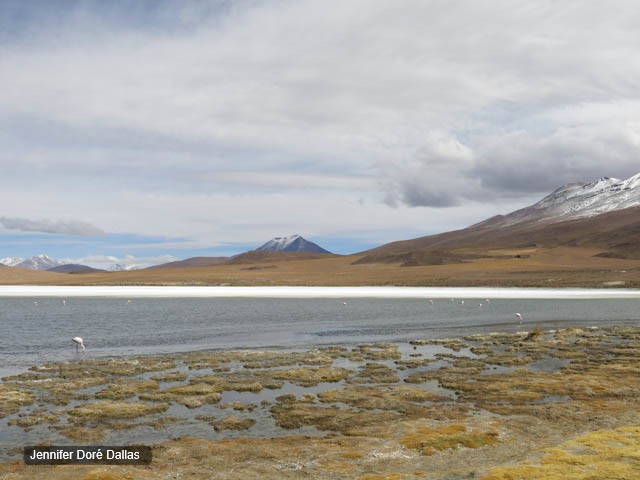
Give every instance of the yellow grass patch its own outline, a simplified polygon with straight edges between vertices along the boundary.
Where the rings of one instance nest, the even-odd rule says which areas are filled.
[[[602,430],[591,432],[564,443],[558,447],[545,450],[545,454],[537,465],[525,463],[517,466],[497,467],[492,469],[482,480],[553,480],[557,479],[570,480],[612,479],[629,480],[640,478],[640,426],[629,426],[611,430]]]
[[[418,427],[412,432],[404,436],[401,440],[401,444],[406,448],[414,449],[420,451],[426,455],[431,455],[439,451],[448,449],[467,448],[477,448],[499,442],[498,436],[498,432],[494,430],[480,432],[469,430],[465,425],[451,425],[437,428]]]

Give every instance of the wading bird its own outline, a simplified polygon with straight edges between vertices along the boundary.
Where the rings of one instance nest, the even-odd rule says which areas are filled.
[[[84,350],[85,352],[85,347],[83,341],[84,340],[80,337],[73,337],[72,340],[72,342],[74,342],[76,347],[76,351],[78,351],[79,347],[81,347],[83,352]]]
[[[519,319],[519,323],[522,324],[523,318],[523,316],[519,313],[515,313],[515,316]]]

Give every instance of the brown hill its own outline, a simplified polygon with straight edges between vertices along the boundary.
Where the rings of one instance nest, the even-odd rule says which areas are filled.
[[[162,269],[179,268],[202,267],[225,264],[229,259],[229,257],[193,257],[182,260],[175,261],[149,267],[146,269]]]
[[[85,265],[77,264],[66,264],[62,265],[47,269],[47,271],[56,273],[73,274],[82,274],[98,272],[106,272],[106,270],[93,268]]]
[[[482,257],[486,250],[509,249],[518,249],[532,247],[550,248],[563,246],[572,247],[587,247],[601,250],[597,255],[615,258],[640,258],[640,207],[634,207],[593,217],[552,223],[525,222],[505,227],[495,227],[494,222],[488,221],[460,230],[403,241],[393,242],[363,253],[358,263],[377,263],[402,262],[407,258],[412,261],[407,265],[431,265],[464,261]]]
[[[0,268],[0,284],[53,284],[70,275],[64,273],[58,273],[46,271],[41,271],[15,267],[9,267],[5,266],[5,268]]]
[[[304,252],[280,252],[260,251],[254,250],[230,258],[226,263],[232,265],[271,262],[276,262],[298,260],[304,260],[325,259],[331,256],[337,256],[332,254],[328,254]]]

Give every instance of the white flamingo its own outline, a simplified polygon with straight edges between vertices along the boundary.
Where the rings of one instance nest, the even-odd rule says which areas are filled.
[[[74,342],[76,347],[76,351],[78,351],[79,347],[81,347],[83,352],[85,351],[85,348],[83,340],[81,337],[73,337],[72,340],[72,342]]]

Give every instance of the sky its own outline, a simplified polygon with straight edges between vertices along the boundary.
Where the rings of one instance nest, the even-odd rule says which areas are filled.
[[[565,183],[608,177],[626,178],[640,171],[640,5],[637,1],[545,0],[171,0],[0,0],[0,257],[42,254],[99,267],[116,262],[144,265],[201,255],[222,257],[255,248],[273,237],[300,234],[336,253],[354,253],[389,242],[461,228],[495,215],[530,205]]]

